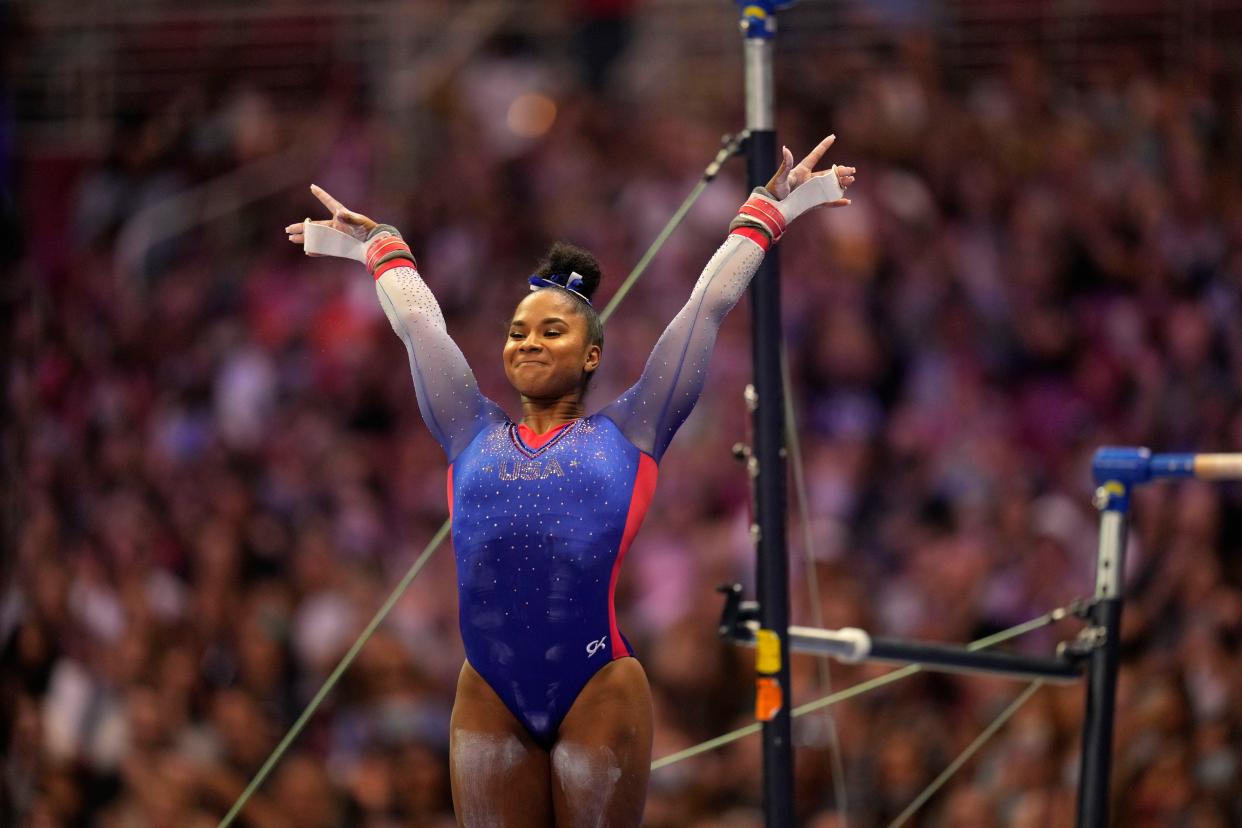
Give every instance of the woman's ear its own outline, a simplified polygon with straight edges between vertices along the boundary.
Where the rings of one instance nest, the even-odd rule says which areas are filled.
[[[590,345],[586,354],[584,364],[584,372],[591,373],[598,367],[602,353],[602,349],[597,345]]]

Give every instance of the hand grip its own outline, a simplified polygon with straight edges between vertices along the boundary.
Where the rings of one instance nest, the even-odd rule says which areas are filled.
[[[323,224],[316,224],[307,219],[303,223],[304,251],[307,255],[311,254],[351,259],[366,265],[365,244],[352,236]]]

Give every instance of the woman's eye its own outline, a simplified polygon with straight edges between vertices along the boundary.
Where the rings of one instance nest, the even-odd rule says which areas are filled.
[[[560,336],[562,332],[555,330],[550,330],[545,333],[545,336],[551,337],[555,337]]]
[[[522,339],[522,334],[516,331],[512,331],[508,336],[512,339]]]

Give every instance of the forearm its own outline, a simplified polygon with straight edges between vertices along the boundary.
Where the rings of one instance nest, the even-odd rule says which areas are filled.
[[[398,266],[389,268],[375,281],[376,291],[383,309],[394,331],[401,337],[408,347],[413,348],[418,340],[450,340],[442,311],[434,295],[412,263],[404,263]]]
[[[745,231],[751,228],[744,228],[730,233],[706,264],[698,277],[683,312],[693,307],[700,307],[706,323],[718,326],[743,295],[762,262],[767,248]]]
[[[390,225],[377,224],[371,229],[365,248],[365,262],[374,279],[381,305],[395,332],[403,339],[414,360],[418,340],[425,340],[432,346],[443,340],[451,344],[442,311],[434,295],[420,274],[412,252],[397,230]]]

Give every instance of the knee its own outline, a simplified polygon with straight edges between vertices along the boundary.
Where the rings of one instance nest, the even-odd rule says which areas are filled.
[[[609,825],[618,828],[635,828],[640,825],[645,802],[649,763],[631,751],[629,756],[620,755],[607,745],[562,741],[553,748],[551,759],[554,776],[553,797],[558,815],[558,824],[581,828]]]
[[[450,758],[454,771],[466,778],[475,779],[506,775],[514,770],[527,756],[527,751],[518,738],[510,734],[498,734],[454,728],[451,739]]]
[[[590,745],[563,741],[557,743],[551,754],[552,766],[559,786],[570,800],[579,800],[586,795],[602,802],[606,802],[622,775],[621,763],[616,753],[608,745]]]

